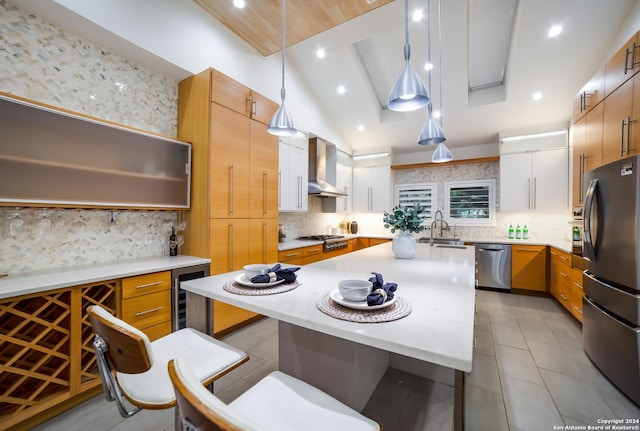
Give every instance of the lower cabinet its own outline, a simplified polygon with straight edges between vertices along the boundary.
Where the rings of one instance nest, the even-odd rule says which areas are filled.
[[[551,260],[551,264],[549,280],[551,294],[558,300],[560,304],[564,307],[577,319],[582,322],[583,275],[582,271],[571,266],[571,254],[552,247],[550,250]]]
[[[353,251],[361,250],[362,249],[381,244],[386,243],[391,241],[391,239],[385,238],[377,238],[359,237],[354,239],[353,247]]]
[[[118,308],[119,280],[112,280],[0,300],[0,349],[2,360],[0,368],[0,430],[28,430],[101,391],[101,382],[98,375],[93,348],[93,333],[85,311],[89,305],[98,304],[115,314]]]
[[[120,316],[123,320],[141,330],[153,341],[171,333],[171,271],[165,271],[157,273],[148,274],[126,278],[122,280],[122,299]]]
[[[547,291],[547,279],[546,275],[547,259],[546,246],[513,244],[512,249],[512,288],[544,292]]]
[[[297,248],[280,251],[278,254],[278,262],[294,265],[303,265],[313,263],[323,259],[323,244],[316,244],[318,245]]]
[[[583,272],[576,268],[572,268],[570,278],[571,282],[570,297],[570,304],[571,308],[570,311],[575,318],[582,322],[583,320]]]

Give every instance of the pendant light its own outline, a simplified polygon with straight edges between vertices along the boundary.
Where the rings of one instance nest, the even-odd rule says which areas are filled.
[[[446,137],[442,128],[442,101],[443,97],[442,86],[442,29],[441,6],[441,0],[438,0],[438,20],[439,42],[439,67],[440,79],[439,83],[440,97],[440,120],[439,129],[442,133],[443,140],[437,144],[438,146],[432,157],[432,162],[439,163],[447,162],[453,160],[453,156],[451,152],[444,143]]]
[[[441,125],[433,118],[432,111],[432,100],[430,100],[428,104],[428,118],[420,133],[418,141],[419,145],[432,145],[439,144],[445,141],[446,137]],[[428,63],[431,64],[431,9],[431,0],[429,0],[427,13],[428,17],[427,25],[428,29]],[[441,56],[442,48],[440,22],[439,23],[439,30],[440,38],[439,42],[440,46],[440,57],[439,61],[440,77],[440,111],[442,115],[442,54]],[[429,89],[431,89],[431,82],[432,68],[430,68],[428,74],[428,79]]]
[[[427,105],[430,99],[429,92],[421,78],[411,69],[409,64],[410,54],[408,18],[408,0],[405,0],[405,38],[404,51],[405,67],[402,73],[392,88],[388,100],[388,107],[390,110],[407,112],[419,109]]]
[[[281,99],[281,104],[280,106],[271,119],[268,128],[268,133],[279,136],[290,136],[295,135],[297,131],[294,126],[292,118],[285,106],[285,98],[286,94],[285,85],[285,51],[286,5],[286,0],[282,0],[282,49],[281,53],[282,57],[282,76]]]

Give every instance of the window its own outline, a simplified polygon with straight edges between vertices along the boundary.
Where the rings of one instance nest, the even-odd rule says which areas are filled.
[[[395,205],[402,207],[411,206],[416,202],[418,202],[427,209],[424,213],[428,219],[432,219],[434,213],[437,208],[437,192],[436,183],[421,183],[417,184],[404,184],[395,186]]]
[[[445,217],[448,222],[464,226],[478,225],[489,226],[495,226],[495,179],[488,180],[467,181],[449,182],[445,182]]]

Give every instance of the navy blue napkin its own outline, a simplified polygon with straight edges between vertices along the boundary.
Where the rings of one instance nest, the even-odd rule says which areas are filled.
[[[296,281],[296,276],[295,272],[299,270],[301,267],[282,268],[279,263],[270,268],[267,274],[263,274],[257,275],[251,278],[251,283],[267,283],[271,282],[271,273],[274,273],[276,277],[276,281],[281,280],[285,280],[284,284],[292,283]]]
[[[367,305],[371,306],[376,305],[380,305],[387,301],[393,299],[394,293],[397,289],[397,283],[384,283],[382,275],[378,273],[372,272],[373,276],[369,280],[372,284],[372,292],[367,297]]]

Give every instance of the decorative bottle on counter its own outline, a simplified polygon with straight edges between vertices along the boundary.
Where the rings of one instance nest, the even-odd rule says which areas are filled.
[[[517,225],[516,230],[516,234],[515,239],[521,239],[522,235],[522,231],[521,230],[520,225]]]
[[[523,226],[522,235],[522,239],[528,239],[528,229],[526,225]]]
[[[573,241],[579,241],[581,240],[580,229],[576,226],[574,226],[573,229]]]
[[[172,256],[177,256],[178,250],[176,234],[175,229],[176,228],[172,227],[171,236],[170,234],[169,241],[169,255]]]
[[[514,239],[514,229],[511,223],[508,230],[508,239]]]

